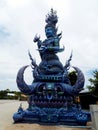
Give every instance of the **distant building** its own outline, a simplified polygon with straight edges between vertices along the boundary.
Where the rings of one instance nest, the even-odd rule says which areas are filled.
[[[15,94],[13,93],[7,93],[7,96],[15,96]]]
[[[27,95],[21,94],[19,100],[23,101],[27,101],[28,100],[28,96]]]
[[[84,92],[79,94],[80,102],[82,109],[87,109],[88,110],[90,105],[93,104],[97,104],[98,100],[98,97],[96,97],[93,95],[91,94],[93,93],[88,92]]]

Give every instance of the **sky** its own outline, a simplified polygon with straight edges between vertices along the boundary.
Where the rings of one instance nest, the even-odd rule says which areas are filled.
[[[81,69],[84,74],[86,82],[85,83],[85,89],[88,84],[89,84],[88,79],[92,77],[92,71],[96,69],[98,69],[98,59],[97,61],[98,53],[98,0],[40,0],[0,0],[0,90],[9,88],[11,90],[18,90],[16,83],[16,78],[18,70],[22,67],[22,66],[31,64],[28,54],[28,49],[31,53],[33,58],[36,59],[37,64],[39,64],[41,60],[38,52],[36,43],[32,42],[36,34],[41,37],[41,41],[42,40],[46,39],[44,29],[46,23],[45,22],[45,18],[47,14],[50,10],[52,8],[57,11],[58,18],[58,24],[57,22],[58,29],[58,33],[62,31],[62,38],[60,42],[60,46],[65,46],[65,51],[61,53],[58,54],[59,58],[63,65],[65,65],[67,59],[69,58],[71,51],[73,51],[73,55],[71,63],[71,66],[76,66]],[[24,77],[27,83],[29,84],[33,81],[32,72],[31,68],[29,67],[25,72],[25,77]]]

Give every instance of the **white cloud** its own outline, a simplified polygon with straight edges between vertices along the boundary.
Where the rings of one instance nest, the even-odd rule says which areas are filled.
[[[88,79],[87,71],[98,67],[98,59],[97,61],[98,54],[97,47],[98,49],[98,24],[97,26],[98,20],[98,1],[96,0],[73,0],[57,0],[59,1],[53,0],[44,0],[40,1],[36,0],[19,0],[15,1],[11,0],[1,0],[0,3],[0,77],[5,77],[3,82],[2,78],[0,79],[1,83],[0,88],[2,89],[8,87],[12,89],[16,89],[16,84],[15,80],[18,69],[22,66],[28,64],[30,64],[30,61],[27,52],[28,54],[28,49],[30,50],[34,58],[36,58],[37,63],[41,62],[40,61],[40,58],[38,53],[36,49],[37,49],[36,43],[33,43],[33,39],[36,34],[41,35],[41,39],[44,40],[45,38],[44,30],[45,22],[45,16],[50,10],[52,8],[56,9],[59,19],[58,23],[59,31],[60,33],[61,29],[63,32],[61,41],[61,45],[64,44],[65,46],[65,50],[63,53],[59,54],[58,53],[59,57],[63,64],[65,64],[66,60],[70,55],[72,49],[73,51],[73,58],[71,64],[75,66],[77,66],[81,69],[82,69],[85,75],[86,79]],[[27,76],[27,78],[29,77],[31,76]],[[7,36],[5,35],[8,34]]]

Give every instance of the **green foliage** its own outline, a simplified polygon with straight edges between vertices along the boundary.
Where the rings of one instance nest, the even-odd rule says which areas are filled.
[[[93,73],[93,78],[91,78],[89,79],[90,85],[87,86],[87,87],[92,94],[97,97],[98,97],[98,70],[94,70]]]
[[[73,71],[69,73],[69,78],[72,86],[73,85],[74,85],[77,79],[77,76],[76,71]]]
[[[5,90],[1,90],[0,93],[0,99],[6,99],[7,93],[7,91]]]
[[[13,91],[11,91],[8,89],[4,90],[1,90],[0,93],[0,99],[19,99],[21,96],[21,92]]]

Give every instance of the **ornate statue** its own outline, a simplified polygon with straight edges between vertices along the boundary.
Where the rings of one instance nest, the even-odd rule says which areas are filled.
[[[46,20],[45,20],[47,24],[46,24],[45,28],[45,32],[47,39],[46,38],[43,42],[39,39],[41,38],[36,36],[35,35],[34,42],[37,42],[38,48],[40,53],[43,55],[43,53],[48,52],[50,55],[50,52],[55,53],[60,52],[58,51],[63,51],[64,49],[65,48],[61,49],[60,50],[59,44],[60,38],[61,40],[61,35],[62,33],[57,34],[56,22],[57,23],[58,22],[58,18],[56,14],[56,11],[53,11],[53,9],[51,9],[50,15],[49,13],[46,17]]]
[[[19,107],[18,112],[13,115],[13,118],[15,122],[21,122],[23,121],[28,122],[32,122],[48,124],[53,124],[81,125],[85,125],[88,120],[90,120],[90,113],[81,110],[81,107],[76,107],[76,106],[73,102],[73,97],[78,95],[81,90],[83,89],[84,83],[84,76],[80,69],[76,67],[72,67],[76,70],[77,74],[77,79],[76,83],[72,86],[69,79],[68,72],[68,71],[70,67],[70,62],[72,58],[72,54],[71,54],[64,67],[60,61],[59,62],[59,58],[56,54],[60,52],[64,51],[64,47],[60,49],[60,40],[62,36],[62,33],[57,34],[57,29],[56,25],[58,21],[58,18],[56,12],[52,8],[50,12],[46,17],[46,24],[45,29],[46,39],[43,41],[40,40],[40,37],[36,36],[35,36],[34,40],[37,44],[39,53],[42,61],[41,61],[39,65],[36,64],[29,51],[29,55],[31,62],[31,66],[33,70],[33,75],[34,79],[31,85],[28,85],[25,83],[23,75],[25,70],[28,66],[28,65],[21,68],[18,73],[17,76],[17,85],[21,92],[22,92],[27,95],[29,95],[29,106],[27,110],[23,110],[22,107]]]

